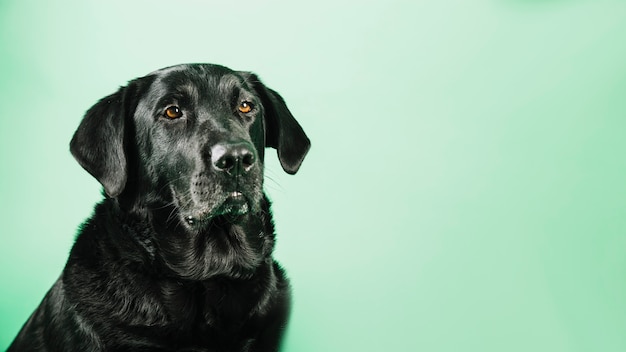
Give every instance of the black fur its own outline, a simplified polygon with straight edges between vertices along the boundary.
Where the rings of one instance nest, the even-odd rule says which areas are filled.
[[[87,112],[70,144],[70,150],[80,164],[103,185],[106,196],[96,207],[93,216],[81,227],[63,273],[24,326],[10,347],[10,351],[277,351],[289,312],[290,290],[284,272],[272,257],[275,237],[269,202],[263,191],[263,163],[265,146],[274,147],[285,171],[292,174],[297,171],[310,146],[310,142],[277,93],[263,85],[254,74],[235,71],[218,65],[195,64],[170,67],[135,80],[99,102]],[[172,107],[176,113],[172,119],[165,111]],[[252,105],[251,112],[239,108]]]

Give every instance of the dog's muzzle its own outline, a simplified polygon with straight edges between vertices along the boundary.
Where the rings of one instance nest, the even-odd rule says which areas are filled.
[[[258,158],[254,147],[246,141],[233,142],[217,144],[211,147],[210,167],[213,175],[212,182],[219,182],[219,187],[213,189],[212,197],[218,201],[210,208],[195,214],[186,216],[184,220],[189,225],[198,225],[208,219],[216,217],[223,216],[234,222],[250,212],[258,201],[254,197],[255,192],[251,191],[254,187],[253,183],[258,179],[257,171],[259,167]],[[206,178],[204,182],[195,182],[203,188],[207,187],[210,181]],[[205,190],[199,194],[208,194]]]

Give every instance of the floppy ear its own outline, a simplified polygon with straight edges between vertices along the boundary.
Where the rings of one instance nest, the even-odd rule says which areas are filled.
[[[125,104],[128,87],[122,87],[117,92],[102,99],[88,110],[81,122],[70,143],[70,151],[81,166],[93,176],[102,184],[107,195],[114,198],[123,192],[128,177],[127,162],[125,150]]]
[[[310,147],[310,141],[299,124],[292,115],[282,97],[275,91],[267,87],[254,74],[250,74],[249,79],[255,90],[259,94],[264,110],[266,146],[276,148],[279,160],[285,172],[291,174],[295,174],[299,168]]]

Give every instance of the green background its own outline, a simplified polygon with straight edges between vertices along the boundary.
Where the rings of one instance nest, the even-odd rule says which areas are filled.
[[[0,0],[0,350],[6,347],[62,270],[77,228],[100,198],[100,187],[70,156],[67,143],[87,108],[131,79],[162,67],[185,62],[211,62],[258,73],[267,85],[279,91],[311,138],[314,146],[297,176],[284,175],[272,151],[268,154],[266,188],[273,201],[279,239],[276,255],[291,275],[296,300],[284,351],[626,351],[626,2],[614,0],[334,1],[61,1]]]

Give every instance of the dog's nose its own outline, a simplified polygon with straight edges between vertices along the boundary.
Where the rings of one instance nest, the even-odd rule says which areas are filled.
[[[248,143],[240,142],[241,143],[218,144],[212,147],[211,159],[212,159],[213,166],[217,171],[224,172],[232,176],[242,175],[250,171],[254,167],[255,161],[255,156],[252,148]]]

